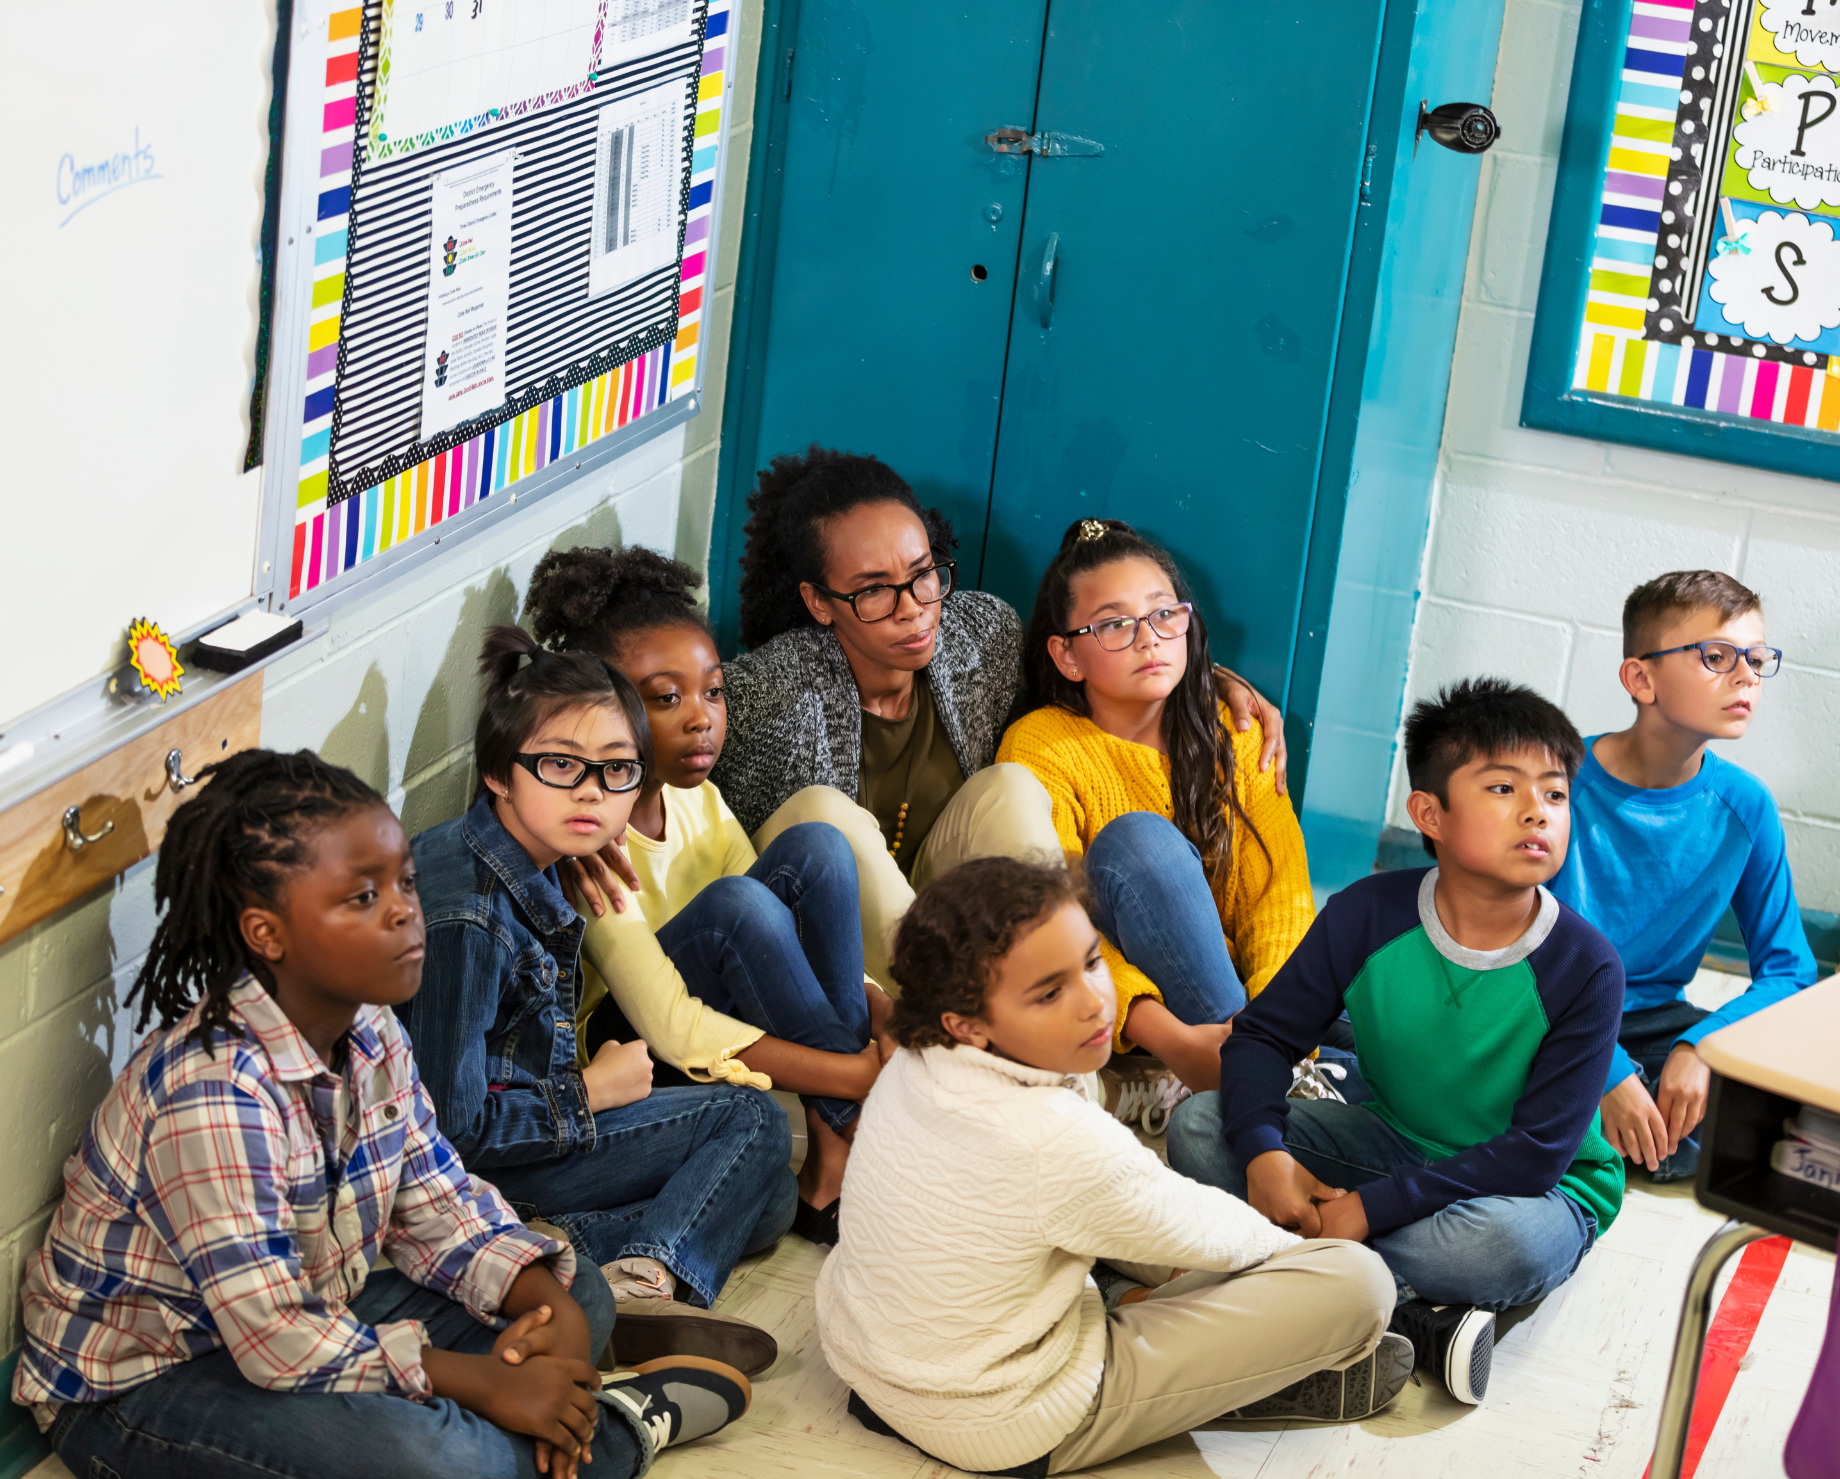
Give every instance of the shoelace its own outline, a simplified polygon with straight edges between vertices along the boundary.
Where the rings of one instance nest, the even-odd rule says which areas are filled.
[[[1329,1081],[1329,1075],[1338,1080],[1346,1079],[1346,1068],[1339,1064],[1305,1059],[1294,1066],[1292,1084],[1287,1097],[1310,1100],[1328,1099],[1337,1102],[1346,1102],[1344,1095]]]
[[[1119,1078],[1119,1100],[1112,1110],[1114,1117],[1127,1124],[1137,1121],[1146,1135],[1157,1137],[1165,1133],[1174,1108],[1192,1093],[1172,1071],[1165,1069],[1153,1076]]]
[[[654,1450],[661,1450],[669,1446],[674,1426],[669,1411],[661,1411],[647,1416],[643,1419],[652,1436]]]

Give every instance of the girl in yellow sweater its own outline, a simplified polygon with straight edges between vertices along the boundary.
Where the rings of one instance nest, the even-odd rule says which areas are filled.
[[[783,830],[759,855],[708,775],[723,749],[726,727],[722,663],[693,595],[702,578],[684,565],[637,546],[621,553],[583,547],[545,555],[533,576],[527,608],[534,633],[550,647],[593,651],[626,675],[644,702],[655,756],[628,821],[621,849],[612,849],[588,873],[615,906],[592,911],[584,938],[579,1042],[591,1053],[602,1040],[642,1038],[655,1056],[695,1079],[793,1090],[804,1096],[808,1137],[794,1230],[816,1242],[835,1243],[837,1198],[857,1115],[883,1061],[872,1037],[893,1010],[891,1000],[864,976],[855,859],[842,834],[825,822],[808,822]]]
[[[1264,736],[1259,725],[1237,734],[1218,693],[1203,620],[1173,559],[1121,521],[1087,519],[1071,525],[1042,579],[1024,647],[1034,709],[1007,730],[997,757],[1029,767],[1049,792],[1058,839],[1069,856],[1083,855],[1118,1001],[1116,1047],[1138,1044],[1160,1058],[1188,1090],[1217,1089],[1221,1050],[1236,1012],[1265,986],[1307,931],[1315,915],[1303,839],[1292,809],[1257,763]]]

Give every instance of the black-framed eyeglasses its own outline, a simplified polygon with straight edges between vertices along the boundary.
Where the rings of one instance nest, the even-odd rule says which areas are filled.
[[[1773,676],[1779,671],[1783,654],[1781,649],[1760,645],[1742,649],[1732,643],[1718,640],[1708,640],[1639,655],[1643,661],[1678,652],[1698,651],[1703,665],[1710,671],[1721,674],[1733,671],[1741,654],[1759,679]]]
[[[512,759],[543,785],[560,789],[574,789],[593,771],[599,789],[610,794],[621,794],[637,789],[643,782],[646,767],[638,758],[620,758],[594,762],[575,755],[552,753],[518,753]]]
[[[1135,643],[1140,623],[1147,623],[1155,635],[1167,640],[1185,635],[1189,627],[1193,603],[1181,603],[1157,609],[1140,617],[1122,616],[1103,619],[1063,634],[1068,642],[1081,635],[1091,635],[1103,650],[1118,651],[1127,649]]]
[[[871,623],[889,619],[896,613],[903,593],[910,594],[919,605],[937,604],[949,596],[955,585],[956,561],[946,560],[924,569],[904,583],[872,585],[851,593],[844,593],[813,583],[815,589],[826,596],[848,602],[859,622]]]

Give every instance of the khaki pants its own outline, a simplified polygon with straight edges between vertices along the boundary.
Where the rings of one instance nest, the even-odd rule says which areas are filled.
[[[1394,1306],[1395,1282],[1379,1256],[1356,1242],[1317,1240],[1296,1245],[1239,1274],[1191,1273],[1154,1291],[1142,1302],[1122,1306],[1107,1317],[1107,1348],[1100,1390],[1082,1423],[1050,1454],[1049,1473],[1057,1474],[1098,1465],[1154,1442],[1183,1433],[1273,1393],[1319,1370],[1345,1368],[1370,1354],[1386,1331]]]
[[[918,888],[964,861],[985,856],[1007,856],[1058,863],[1064,858],[1053,824],[1051,799],[1034,774],[1019,764],[1003,763],[986,767],[967,779],[921,842],[911,884],[897,866],[873,815],[834,787],[810,786],[790,797],[753,836],[754,846],[761,852],[791,825],[815,821],[833,824],[849,842],[857,862],[866,972],[894,995],[899,991],[888,970],[893,933]]]

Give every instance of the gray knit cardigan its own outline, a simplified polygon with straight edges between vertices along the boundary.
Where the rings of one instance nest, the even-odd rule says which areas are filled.
[[[753,834],[790,796],[810,785],[829,785],[856,799],[859,787],[862,723],[859,691],[839,640],[830,628],[814,626],[792,628],[724,665],[728,723],[726,743],[711,777],[746,830]],[[1001,599],[979,590],[954,591],[942,605],[934,657],[926,670],[939,720],[966,777],[990,764],[1022,685],[1022,627],[1017,613]]]

